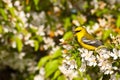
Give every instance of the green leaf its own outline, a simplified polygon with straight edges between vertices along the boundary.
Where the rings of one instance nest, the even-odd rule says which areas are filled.
[[[103,40],[105,40],[109,37],[111,32],[113,31],[109,29],[110,30],[105,30],[103,33]]]
[[[73,37],[73,34],[70,30],[68,33],[67,31],[63,37],[64,40],[67,40]]]
[[[75,19],[76,21],[77,17],[77,16],[73,14],[72,16],[71,14],[71,18],[74,20]]]
[[[39,9],[38,4],[40,0],[33,0],[35,5],[35,7],[38,11]]]
[[[33,0],[35,4],[35,6],[37,6],[40,0]]]
[[[52,80],[56,80],[56,78],[62,73],[58,70],[57,70],[54,75],[52,79]]]
[[[64,27],[66,30],[70,30],[72,23],[71,25],[71,21],[70,18],[65,18],[64,21]]]
[[[48,77],[54,73],[58,68],[59,64],[59,60],[52,60],[54,61],[49,61],[45,66],[45,70],[46,74],[45,77]]]
[[[78,67],[82,66],[81,65],[81,62],[80,57],[76,57],[76,59],[75,59]]]
[[[1,24],[0,26],[0,33],[4,32],[3,31],[3,28]]]
[[[80,77],[77,77],[73,78],[73,80],[84,80],[84,78]]]
[[[116,80],[119,80],[120,78],[120,74],[118,73],[116,73]]]
[[[42,42],[43,41],[43,37],[38,35],[37,34],[37,38],[39,42]]]
[[[99,17],[103,15],[108,13],[109,11],[109,9],[105,8],[101,10],[97,10],[96,15]]]
[[[117,16],[116,26],[119,28],[120,28],[120,15]]]
[[[53,58],[57,58],[61,56],[62,54],[61,49],[56,50],[53,54],[52,57]]]
[[[31,10],[31,6],[29,5],[28,4],[25,8],[25,11],[28,12]]]
[[[87,74],[86,76],[87,80],[91,80],[91,79],[90,75]]]
[[[86,1],[83,6],[84,9],[86,9],[90,7],[87,1]]]
[[[24,80],[34,80],[34,76],[36,75],[30,74],[29,76],[25,78]],[[22,79],[24,78],[20,78],[21,79]],[[20,75],[20,77],[21,77],[21,76]],[[19,79],[19,78],[18,78],[18,79]]]
[[[34,40],[34,48],[36,52],[39,48],[39,42],[36,40]]]
[[[33,27],[32,27],[28,30],[32,33],[36,33],[37,31],[37,29]]]
[[[91,20],[89,20],[89,25],[92,26],[96,23],[95,22]]]
[[[38,65],[39,69],[41,67],[46,64],[46,63],[50,58],[50,56],[46,56],[42,58],[39,60],[37,67]]]
[[[66,80],[66,79],[64,75],[60,75],[62,76],[59,76],[57,80]]]
[[[21,39],[17,38],[16,38],[17,50],[20,52],[21,51],[23,46],[22,41]]]
[[[82,25],[86,22],[85,21],[84,18],[81,16],[80,16],[77,18],[81,26]]]
[[[8,20],[7,14],[6,14],[4,9],[0,8],[0,12],[5,21]]]
[[[20,23],[16,23],[16,27],[15,27],[18,32],[21,32],[22,30],[22,29],[19,24]]]
[[[9,9],[9,10],[12,16],[15,17],[15,9],[16,8],[12,7],[10,8]]]

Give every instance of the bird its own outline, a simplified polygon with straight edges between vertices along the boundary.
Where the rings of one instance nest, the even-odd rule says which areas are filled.
[[[80,27],[80,26],[76,28],[75,27],[74,33],[75,31],[75,35],[77,38],[78,43],[84,48],[85,48],[89,50],[94,50],[100,46],[103,45],[101,41],[96,39],[90,34],[89,34],[85,28],[84,27]]]

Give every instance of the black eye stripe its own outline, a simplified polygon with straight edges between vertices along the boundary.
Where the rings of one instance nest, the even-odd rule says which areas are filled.
[[[75,33],[77,33],[81,31],[82,30],[79,30],[75,31]]]

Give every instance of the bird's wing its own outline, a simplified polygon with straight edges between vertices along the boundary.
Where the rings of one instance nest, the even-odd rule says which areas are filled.
[[[82,42],[89,45],[97,47],[103,44],[102,43],[102,42],[98,40],[94,39],[90,39],[86,37],[82,37]]]

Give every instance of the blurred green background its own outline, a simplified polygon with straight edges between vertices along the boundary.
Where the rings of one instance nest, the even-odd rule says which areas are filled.
[[[102,41],[103,41],[104,45],[108,46],[111,50],[113,48],[120,49],[120,44],[118,43],[112,44],[111,42],[116,40],[111,39],[110,35],[118,36],[120,33],[120,0],[0,0],[0,80],[110,80],[108,79],[115,80],[119,80],[120,78],[119,71],[115,72],[114,77],[110,74],[106,75],[99,71],[98,67],[87,67],[87,71],[82,73],[77,69],[82,65],[80,56],[79,58],[79,53],[77,49],[79,46],[74,37],[73,31],[76,26],[85,26],[88,30],[91,33],[95,35],[93,36]],[[72,74],[71,75],[63,72],[62,71],[60,67],[63,63],[64,58],[65,59],[69,60],[68,61],[73,59],[77,65],[76,66],[79,67],[75,70],[78,71],[79,76],[77,76],[77,77]],[[120,60],[118,59],[115,64],[119,67],[119,62]],[[69,56],[70,60],[66,58]],[[70,64],[74,66],[75,66],[74,64]],[[72,72],[71,73],[74,73],[74,71]],[[103,78],[108,77],[105,79]],[[94,75],[89,75],[92,74]]]

